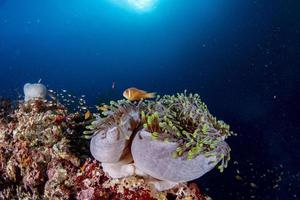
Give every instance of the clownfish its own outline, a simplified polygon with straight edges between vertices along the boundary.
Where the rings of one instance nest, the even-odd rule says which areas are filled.
[[[127,99],[131,101],[138,101],[142,99],[155,98],[155,93],[149,93],[145,91],[132,87],[127,89],[123,92],[123,96]]]

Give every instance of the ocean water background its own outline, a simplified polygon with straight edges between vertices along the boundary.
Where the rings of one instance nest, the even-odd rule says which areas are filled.
[[[36,82],[41,79],[48,88],[56,90],[66,89],[70,93],[77,95],[86,95],[87,103],[91,105],[112,99],[120,99],[125,88],[133,86],[160,94],[170,94],[186,90],[199,93],[213,115],[228,123],[239,136],[228,139],[232,152],[232,160],[227,170],[221,175],[217,170],[213,170],[197,181],[202,189],[214,199],[281,199],[300,199],[299,149],[300,139],[300,109],[299,105],[300,95],[300,68],[299,64],[300,52],[300,22],[299,1],[286,0],[262,1],[170,0],[159,0],[154,8],[145,12],[107,0],[53,0],[49,1],[31,0],[0,0],[0,96],[16,100],[21,93],[23,85],[27,82]],[[115,88],[111,89],[114,82]]]

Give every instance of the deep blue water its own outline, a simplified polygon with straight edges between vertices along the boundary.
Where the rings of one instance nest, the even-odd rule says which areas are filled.
[[[89,105],[93,105],[102,100],[122,98],[123,89],[133,86],[162,94],[181,92],[185,89],[200,94],[212,113],[231,125],[233,131],[238,133],[238,137],[232,137],[228,141],[232,148],[232,160],[227,170],[222,174],[214,170],[198,180],[200,187],[214,199],[230,200],[235,199],[300,199],[299,149],[300,141],[300,106],[300,61],[300,1],[284,0],[221,1],[213,0],[160,0],[154,8],[145,12],[123,5],[119,5],[109,0],[25,0],[0,0],[0,95],[15,100],[26,82],[36,82],[40,79],[51,89],[65,89],[76,95],[85,94]],[[239,171],[243,181],[234,179]],[[114,81],[115,88],[111,89]]]

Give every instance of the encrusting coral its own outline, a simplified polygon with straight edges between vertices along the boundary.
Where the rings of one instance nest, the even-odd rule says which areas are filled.
[[[43,198],[50,199],[58,198],[61,199],[69,199],[72,186],[72,181],[71,177],[75,176],[80,163],[79,159],[70,150],[66,136],[70,130],[68,120],[73,120],[68,118],[66,109],[62,106],[55,103],[51,103],[41,99],[37,99],[18,104],[20,107],[9,115],[12,120],[7,120],[0,129],[0,161],[1,183],[0,197],[9,199],[13,199],[14,194],[18,191],[25,191],[31,195],[33,199],[40,199],[43,195]],[[5,121],[6,117],[0,119]]]

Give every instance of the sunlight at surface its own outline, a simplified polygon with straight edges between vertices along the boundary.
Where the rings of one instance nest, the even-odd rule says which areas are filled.
[[[139,10],[143,10],[152,8],[155,4],[156,0],[128,0],[128,3],[134,7],[135,8]]]
[[[128,8],[132,10],[134,10],[138,12],[144,12],[152,10],[156,5],[158,2],[158,0],[110,0],[117,4],[122,6],[123,7]]]

